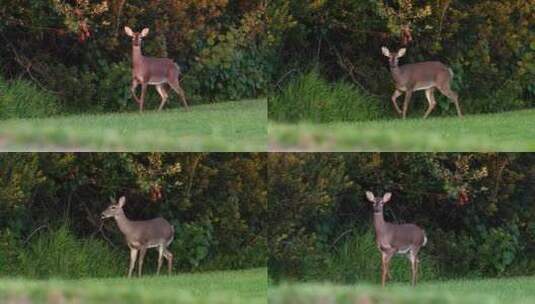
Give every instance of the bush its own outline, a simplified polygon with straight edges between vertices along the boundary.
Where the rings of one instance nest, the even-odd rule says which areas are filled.
[[[115,252],[109,249],[107,245],[100,241],[95,239],[90,239],[78,240],[68,229],[66,225],[59,228],[59,229],[40,234],[36,239],[32,240],[27,249],[21,250],[18,256],[18,261],[16,274],[27,277],[34,278],[47,278],[51,277],[72,278],[97,277],[107,277],[123,275],[126,268],[126,257],[121,257]],[[123,264],[117,261],[125,261]]]
[[[0,120],[15,118],[39,118],[54,115],[60,112],[60,108],[57,97],[52,94],[44,91],[27,81],[23,80],[14,80],[10,82],[6,82],[2,79],[0,79]]]
[[[321,264],[311,265],[305,265],[304,280],[323,281],[328,281],[346,284],[351,284],[364,281],[371,282],[380,282],[381,274],[381,257],[376,244],[374,232],[371,230],[366,231],[354,231],[348,235],[345,239],[340,241],[325,248],[325,259]],[[404,255],[395,255],[392,259],[390,266],[391,280],[395,281],[406,282],[411,278],[411,269],[409,259]],[[426,253],[426,248],[425,246],[419,254],[420,264],[418,279],[431,280],[438,278],[439,274],[435,262]]]
[[[299,76],[288,84],[281,92],[269,100],[269,117],[274,120],[286,122],[306,121],[323,123],[337,121],[361,121],[377,119],[382,116],[381,103],[375,98],[365,93],[353,85],[340,81],[330,84],[320,76],[318,70],[314,70],[305,74]]]

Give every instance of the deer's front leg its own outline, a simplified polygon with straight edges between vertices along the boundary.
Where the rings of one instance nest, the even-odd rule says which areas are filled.
[[[139,84],[140,83],[136,80],[138,79],[133,78],[131,88],[131,93],[135,101],[139,104],[139,100],[136,94],[136,90]]]
[[[142,83],[141,86],[142,88],[141,95],[139,103],[139,108],[141,113],[143,111],[144,99],[146,92],[147,87],[147,83]]]
[[[131,248],[130,255],[130,265],[128,274],[128,278],[131,278],[133,270],[135,266],[136,258],[137,258],[138,250],[136,249]]]
[[[408,89],[405,93],[405,98],[403,106],[402,118],[405,119],[408,108],[409,103],[412,95],[412,90],[410,90]]]
[[[399,107],[397,103],[397,98],[402,95],[402,92],[396,89],[391,98],[392,102],[397,113],[400,115],[402,114],[402,112]]]
[[[142,273],[143,264],[145,255],[147,250],[147,248],[144,248],[140,249],[138,261],[138,276],[141,277]]]

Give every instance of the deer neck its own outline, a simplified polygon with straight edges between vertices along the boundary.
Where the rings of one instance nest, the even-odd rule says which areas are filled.
[[[385,231],[385,223],[384,219],[383,214],[382,212],[375,212],[374,215],[374,225],[377,239],[379,239],[384,231]]]
[[[396,84],[397,83],[401,83],[402,76],[402,72],[399,66],[396,64],[395,66],[391,66],[390,68],[391,74]]]
[[[114,217],[120,230],[124,235],[128,235],[131,230],[132,224],[131,226],[131,221],[128,219],[124,213],[125,212],[122,212]]]
[[[143,58],[143,56],[141,50],[141,46],[132,46],[132,57],[133,65],[135,66],[140,64]]]

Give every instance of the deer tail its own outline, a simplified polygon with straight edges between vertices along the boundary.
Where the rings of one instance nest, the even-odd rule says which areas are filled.
[[[455,78],[454,77],[454,73],[452,69],[450,68],[448,68],[448,71],[450,75],[451,79]]]
[[[426,246],[428,240],[426,235],[425,234],[424,232],[424,238],[423,242],[422,247]]]

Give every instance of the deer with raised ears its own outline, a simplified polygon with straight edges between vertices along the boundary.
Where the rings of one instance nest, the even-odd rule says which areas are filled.
[[[159,274],[164,256],[168,263],[168,273],[171,275],[173,255],[167,248],[174,239],[174,228],[164,218],[160,217],[150,220],[136,221],[132,221],[127,218],[123,209],[126,200],[124,196],[119,199],[117,204],[112,203],[101,215],[102,219],[113,217],[116,221],[119,228],[125,237],[127,244],[130,249],[130,264],[128,274],[129,279],[135,267],[136,259],[138,260],[138,275],[141,276],[145,254],[148,248],[157,248],[159,253],[158,262],[157,274]]]
[[[157,91],[161,97],[161,103],[158,110],[162,110],[167,100],[168,96],[165,86],[167,84],[178,94],[186,110],[188,110],[188,107],[184,92],[179,83],[179,78],[181,71],[178,65],[170,59],[166,58],[156,58],[143,56],[141,50],[142,39],[148,35],[149,29],[145,28],[140,32],[135,32],[127,26],[124,27],[125,31],[128,36],[132,37],[132,81],[131,92],[134,98],[139,105],[140,112],[143,111],[144,100],[146,91],[148,85],[155,85]],[[141,95],[139,99],[136,95],[136,89],[141,84]]]
[[[403,48],[393,54],[386,47],[382,47],[382,51],[383,55],[389,58],[389,64],[391,73],[395,83],[396,89],[392,95],[391,99],[396,111],[405,119],[409,103],[413,92],[420,90],[425,90],[425,94],[428,102],[428,108],[424,115],[424,120],[432,112],[436,105],[434,94],[435,89],[437,89],[454,103],[459,117],[463,116],[459,105],[457,93],[451,89],[451,82],[453,78],[453,71],[441,62],[435,61],[422,62],[398,66],[398,62],[399,58],[405,55],[407,49]],[[397,98],[405,92],[405,99],[403,105],[403,111],[398,107]]]
[[[396,224],[385,222],[383,215],[383,207],[391,198],[391,193],[387,193],[382,197],[375,197],[372,192],[366,190],[366,196],[369,201],[373,203],[374,215],[374,223],[377,245],[382,257],[382,270],[381,283],[384,288],[386,281],[390,276],[389,269],[390,261],[394,254],[407,254],[411,264],[412,276],[412,286],[416,285],[419,260],[418,255],[421,248],[427,244],[427,238],[423,229],[414,224]]]

